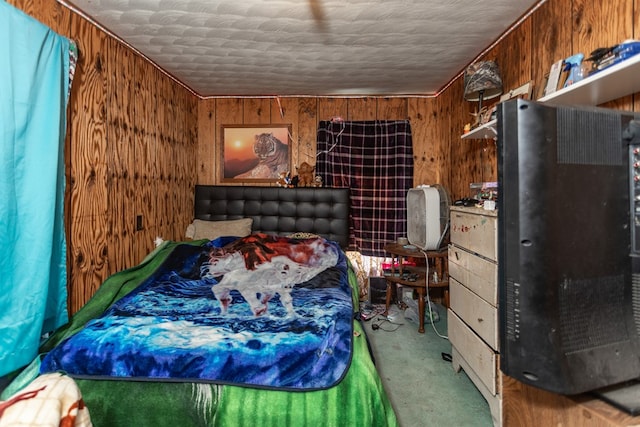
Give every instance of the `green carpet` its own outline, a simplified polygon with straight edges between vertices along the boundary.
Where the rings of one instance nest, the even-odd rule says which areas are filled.
[[[418,324],[406,319],[401,311],[396,323],[403,323],[402,325],[392,324],[377,316],[370,320],[363,322],[369,338],[377,366],[401,427],[445,426],[468,427],[489,427],[493,425],[488,404],[464,372],[454,372],[450,362],[443,360],[442,353],[451,354],[451,345],[448,340],[437,335],[431,324],[425,324],[425,334],[418,333]],[[447,336],[446,308],[437,305],[440,320],[433,325],[441,336]],[[371,325],[378,325],[379,329],[373,330]]]

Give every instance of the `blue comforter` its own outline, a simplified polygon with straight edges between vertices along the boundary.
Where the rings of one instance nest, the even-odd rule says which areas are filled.
[[[47,353],[42,361],[41,372],[64,371],[77,378],[91,378],[203,382],[281,389],[310,390],[332,387],[345,375],[351,359],[353,308],[345,255],[335,243],[321,238],[294,239],[257,234],[232,241],[228,238],[217,239],[203,246],[178,245],[170,257],[140,286],[117,302],[100,317],[91,321],[81,330]]]

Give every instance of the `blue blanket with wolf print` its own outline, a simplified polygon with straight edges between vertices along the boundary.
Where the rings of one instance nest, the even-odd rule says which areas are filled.
[[[316,390],[334,386],[345,375],[351,360],[353,305],[345,256],[336,243],[321,238],[299,239],[254,234],[240,239],[220,238],[201,246],[179,244],[163,264],[133,291],[116,302],[101,316],[89,322],[79,332],[63,341],[42,358],[41,372],[63,371],[76,378],[91,378],[194,382],[208,382],[290,390]]]

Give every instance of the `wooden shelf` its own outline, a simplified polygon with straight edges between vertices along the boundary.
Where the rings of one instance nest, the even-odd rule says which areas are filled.
[[[489,139],[496,138],[497,134],[497,119],[493,119],[486,123],[475,128],[467,133],[462,135],[462,139]]]
[[[599,105],[640,91],[640,53],[606,69],[584,79],[574,84],[543,97],[538,100],[539,102],[555,104],[590,105]],[[461,139],[493,139],[497,137],[497,121],[493,120],[478,127],[467,133],[462,135]]]
[[[407,280],[402,278],[401,274],[396,272],[394,273],[385,274],[384,277],[387,281],[410,287],[421,287],[426,285],[425,278],[426,280],[426,274],[425,267],[403,266],[403,271],[408,273],[417,275],[417,279],[413,281]],[[446,278],[439,277],[437,282],[434,282],[432,274],[429,280],[429,288],[445,288],[449,286],[449,282],[448,277]]]

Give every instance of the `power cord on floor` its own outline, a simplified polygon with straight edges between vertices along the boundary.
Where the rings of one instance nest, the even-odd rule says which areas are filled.
[[[387,332],[393,332],[399,329],[404,323],[396,323],[389,320],[385,315],[379,315],[374,318],[372,322],[371,327],[373,331],[381,330]],[[388,324],[396,327],[382,327]]]

